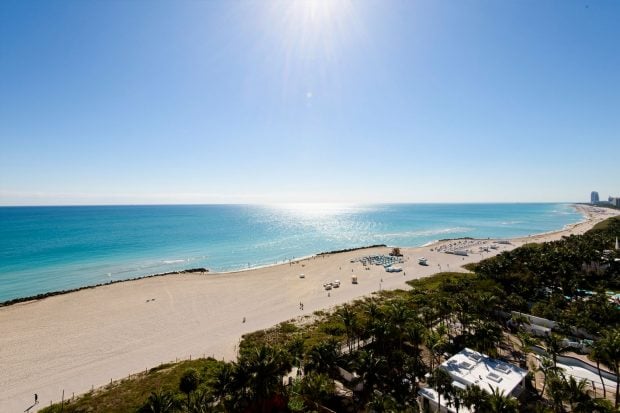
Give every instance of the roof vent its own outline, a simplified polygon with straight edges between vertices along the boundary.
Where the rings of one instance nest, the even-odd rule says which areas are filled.
[[[476,362],[479,362],[482,358],[483,357],[479,354],[475,353],[470,353],[467,357]]]
[[[511,371],[510,367],[504,364],[499,364],[494,368],[497,370],[505,374],[509,374]]]
[[[498,375],[499,374],[493,373],[489,373],[487,376],[487,378],[497,383],[499,383],[504,379]]]
[[[461,367],[467,370],[471,370],[472,369],[474,365],[473,364],[466,361],[462,361],[460,364]]]

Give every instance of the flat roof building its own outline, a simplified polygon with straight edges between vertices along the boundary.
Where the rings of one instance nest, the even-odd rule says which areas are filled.
[[[598,204],[600,200],[599,197],[599,193],[596,191],[592,191],[591,194],[591,204]]]
[[[450,374],[453,380],[452,386],[463,389],[472,385],[477,385],[486,392],[490,393],[496,389],[508,396],[518,397],[524,388],[527,371],[505,362],[494,359],[468,348],[466,348],[438,366]],[[437,408],[438,394],[433,388],[421,388],[418,393],[422,407],[426,404],[435,412]],[[441,412],[457,413],[453,406],[446,406],[442,396]],[[460,406],[459,412],[466,413],[470,410]]]

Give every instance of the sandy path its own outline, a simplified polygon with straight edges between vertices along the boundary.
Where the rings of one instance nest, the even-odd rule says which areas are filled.
[[[272,326],[277,323],[352,300],[381,289],[407,288],[405,281],[430,275],[441,269],[455,271],[463,264],[473,262],[532,241],[540,242],[557,239],[564,235],[583,233],[596,223],[618,212],[579,206],[589,219],[562,231],[513,240],[511,245],[503,245],[497,250],[479,253],[478,246],[470,247],[477,252],[464,257],[437,252],[436,248],[447,242],[425,247],[403,249],[406,260],[401,273],[387,273],[379,265],[365,271],[360,263],[350,263],[352,259],[366,255],[389,252],[390,248],[377,248],[310,258],[296,264],[285,264],[229,274],[185,274],[151,278],[115,284],[0,308],[0,412],[22,412],[33,403],[33,393],[38,393],[42,406],[60,400],[64,388],[66,397],[83,392],[167,361],[183,358],[210,355],[233,360],[241,334]],[[321,284],[340,278],[342,286],[331,291],[329,297]],[[420,266],[416,259],[422,256],[428,258],[429,266]],[[351,274],[358,274],[359,284],[353,285],[350,281]],[[299,310],[299,301],[304,302],[304,311]],[[303,271],[305,279],[298,278]]]

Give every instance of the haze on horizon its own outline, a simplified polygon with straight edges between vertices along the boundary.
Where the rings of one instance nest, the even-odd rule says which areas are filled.
[[[618,157],[620,145],[620,1],[545,1],[364,1],[332,0],[220,2],[158,1],[107,2],[59,0],[54,2],[6,0],[0,3],[0,205],[333,202],[505,202],[588,201],[590,191],[597,190],[603,198],[620,195]]]

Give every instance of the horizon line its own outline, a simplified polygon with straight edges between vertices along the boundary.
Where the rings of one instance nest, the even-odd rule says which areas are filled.
[[[411,202],[407,201],[399,202],[340,202],[336,201],[332,202],[312,201],[307,202],[263,202],[247,203],[224,202],[202,203],[129,203],[107,204],[24,204],[20,205],[4,204],[0,204],[0,208],[20,208],[43,207],[104,207],[127,206],[227,206],[266,206],[289,205],[305,205],[309,204],[322,205],[420,205],[418,204],[433,205],[464,204],[569,204],[601,206],[606,205],[594,205],[588,202],[570,201],[421,201]]]

